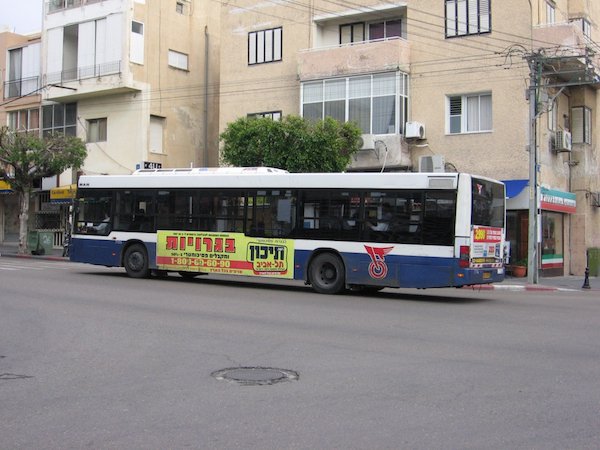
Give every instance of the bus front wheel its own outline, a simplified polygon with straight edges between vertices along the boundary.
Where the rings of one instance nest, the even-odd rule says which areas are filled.
[[[343,263],[339,257],[330,253],[321,253],[311,262],[309,271],[310,277],[310,281],[315,291],[324,294],[336,294],[341,292],[345,286],[345,276]]]
[[[133,278],[147,278],[150,272],[149,269],[147,252],[144,246],[140,244],[134,244],[127,248],[124,257],[124,265],[128,275]]]

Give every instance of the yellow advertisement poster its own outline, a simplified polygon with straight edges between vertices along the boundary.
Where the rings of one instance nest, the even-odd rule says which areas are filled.
[[[294,271],[293,259],[294,255],[293,240],[270,238],[262,238],[248,237],[241,233],[229,233],[182,231],[166,231],[162,230],[157,232],[156,264],[158,269],[172,271],[206,272],[242,275],[275,277],[292,279]]]

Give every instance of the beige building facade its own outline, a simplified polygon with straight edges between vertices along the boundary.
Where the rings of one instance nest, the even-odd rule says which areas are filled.
[[[241,0],[224,4],[221,9],[221,66],[220,129],[241,116],[256,115],[277,118],[290,113],[315,118],[328,116],[357,122],[363,131],[363,146],[348,170],[391,171],[439,170],[472,172],[507,181],[509,235],[512,263],[528,256],[529,178],[538,188],[539,225],[536,234],[541,275],[584,274],[587,248],[600,247],[599,168],[597,112],[600,65],[596,54],[600,32],[600,3],[589,0],[474,0],[366,1],[359,5],[318,1],[284,4]],[[528,88],[534,85],[535,111],[530,111]]]
[[[0,66],[0,78],[2,82],[2,93],[0,97],[0,126],[7,126],[14,129],[39,132],[40,126],[40,107],[41,103],[40,86],[40,65],[41,39],[39,33],[28,35],[20,35],[6,30],[0,32]],[[0,181],[0,243],[6,239],[17,240],[19,231],[19,198],[11,189],[8,183]]]
[[[47,104],[70,105],[74,110],[76,134],[88,142],[88,157],[82,170],[86,173],[129,173],[142,166],[186,167],[217,163],[210,155],[216,155],[218,96],[218,10],[211,11],[212,3],[204,4],[187,0],[163,2],[138,0],[84,0],[77,2],[47,2],[44,17],[42,35],[44,45],[42,70],[46,87],[43,98]]]

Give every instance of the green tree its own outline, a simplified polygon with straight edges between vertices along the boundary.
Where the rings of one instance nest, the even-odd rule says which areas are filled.
[[[235,166],[249,167],[260,166],[274,167],[294,172],[340,172],[345,170],[349,164],[353,154],[358,151],[361,131],[354,123],[341,123],[329,117],[319,121],[307,120],[297,116],[286,116],[280,122],[267,118],[241,118],[229,124],[220,137],[223,144],[221,156],[224,163]]]
[[[29,214],[29,203],[34,183],[44,177],[50,177],[61,173],[69,167],[77,169],[81,167],[87,155],[86,145],[80,138],[56,134],[44,139],[30,133],[14,132],[3,126],[0,130],[0,179],[7,181],[19,196],[20,209],[19,216],[19,253],[24,254],[26,250],[26,242]]]

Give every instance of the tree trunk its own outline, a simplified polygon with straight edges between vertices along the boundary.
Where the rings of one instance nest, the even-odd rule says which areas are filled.
[[[29,191],[25,191],[20,193],[20,202],[19,225],[19,241],[18,254],[25,254],[27,250],[27,243],[28,223],[29,213],[30,195]]]

